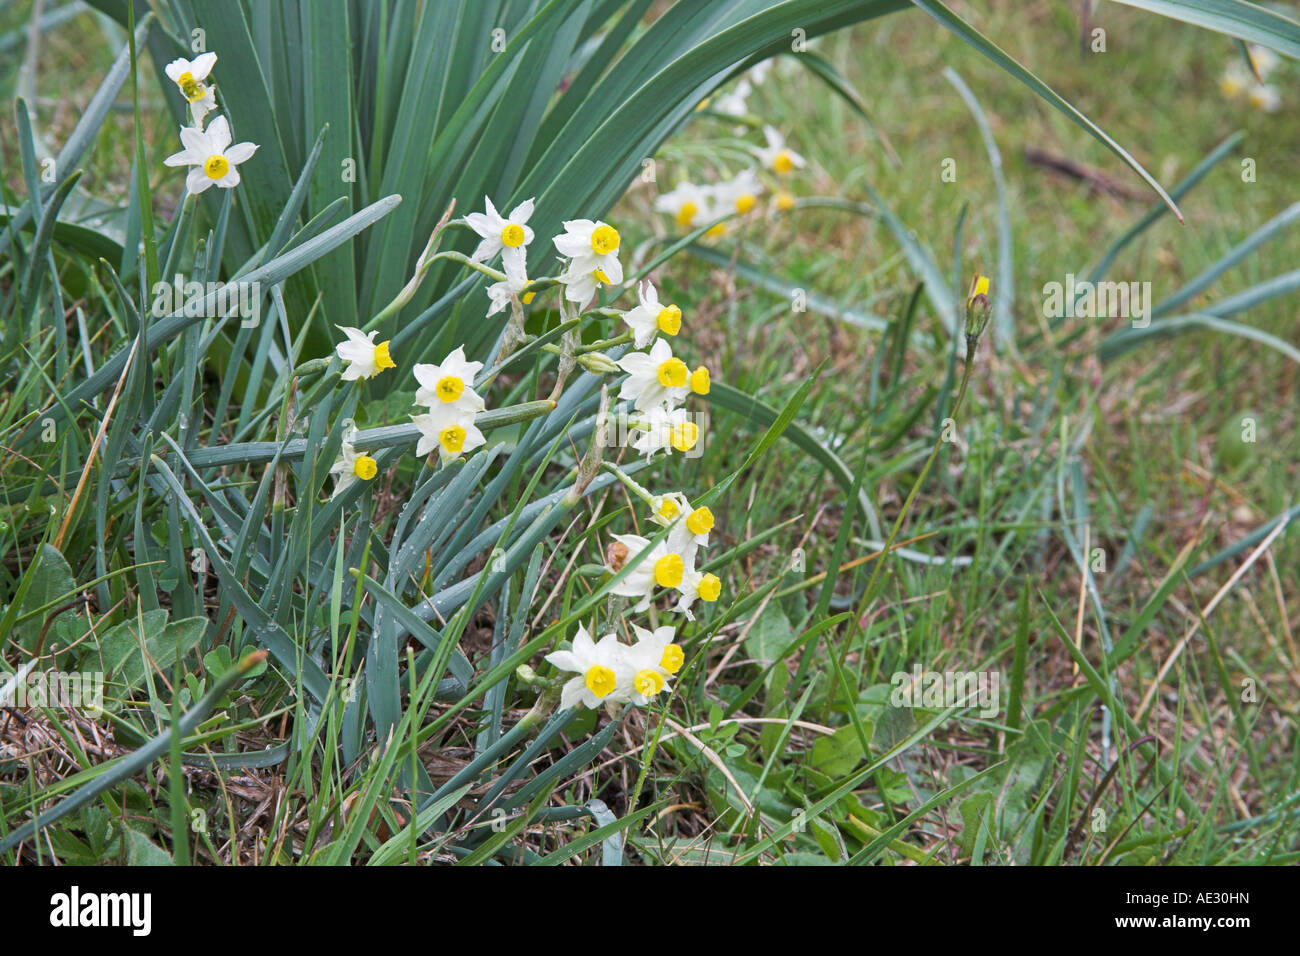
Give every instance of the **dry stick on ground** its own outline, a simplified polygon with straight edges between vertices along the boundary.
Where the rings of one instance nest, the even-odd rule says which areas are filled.
[[[1029,163],[1043,167],[1066,177],[1081,181],[1095,191],[1108,193],[1119,198],[1143,201],[1147,199],[1147,194],[1138,188],[1118,181],[1098,169],[1065,157],[1050,153],[1032,146],[1025,146],[1023,150],[1024,157]]]
[[[138,334],[134,341],[103,418],[100,426],[87,457],[86,463],[80,476],[71,501],[54,541],[54,547],[59,550],[83,492],[99,447],[102,443],[115,406],[132,365],[140,340]]]
[[[1074,639],[1075,648],[1082,653],[1083,627],[1086,599],[1086,587],[1088,576],[1087,557],[1089,553],[1090,539],[1090,529],[1085,526],[1082,553],[1084,563],[1081,569]],[[1072,677],[1077,678],[1079,669],[1078,658],[1074,657],[1072,668]]]
[[[706,760],[712,764],[723,776],[735,791],[745,808],[748,816],[752,818],[755,814],[755,807],[740,784],[729,769],[716,752],[684,727],[665,715],[664,721],[672,730],[674,734],[682,737],[699,750]],[[763,828],[760,820],[759,827]]]

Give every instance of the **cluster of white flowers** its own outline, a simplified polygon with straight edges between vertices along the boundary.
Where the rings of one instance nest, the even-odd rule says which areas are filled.
[[[180,127],[182,150],[163,159],[166,166],[190,166],[186,181],[187,194],[196,195],[215,185],[220,188],[232,188],[238,185],[241,178],[237,167],[254,155],[258,146],[250,142],[234,143],[229,123],[225,115],[219,116],[204,129],[205,117],[216,108],[215,85],[207,81],[217,60],[217,53],[205,52],[192,61],[182,58],[171,61],[163,70],[175,84],[188,103],[193,125]]]
[[[765,188],[759,173],[772,174],[780,180],[805,167],[806,159],[787,145],[781,133],[771,126],[764,126],[765,146],[751,145],[750,150],[759,162],[759,169],[750,168],[742,170],[735,176],[718,183],[700,184],[684,181],[655,198],[654,209],[672,216],[681,229],[695,229],[715,219],[730,215],[745,216],[754,210]],[[795,206],[794,196],[784,186],[774,188],[774,206],[781,211],[787,211]],[[726,230],[725,223],[718,223],[704,234],[711,237],[723,234]]]
[[[640,535],[615,535],[605,554],[606,570],[613,576],[633,564],[611,593],[637,599],[632,613],[646,612],[659,590],[675,591],[680,596],[674,609],[694,621],[691,607],[697,599],[713,603],[721,594],[721,582],[717,575],[695,568],[699,549],[708,545],[715,518],[708,507],[693,507],[683,494],[675,492],[654,496],[620,472],[625,484],[652,507],[651,522],[669,530],[658,544]],[[624,646],[612,632],[595,643],[582,625],[572,641],[572,650],[557,650],[545,658],[560,670],[577,674],[562,687],[561,706],[567,708],[580,703],[590,708],[617,703],[647,704],[667,688],[668,680],[682,667],[685,658],[681,647],[674,642],[675,628],[663,625],[652,632],[633,624],[636,643]]]
[[[636,349],[616,361],[609,355],[583,356],[587,369],[627,373],[618,395],[630,403],[635,448],[648,457],[659,450],[689,452],[699,441],[700,431],[682,406],[689,395],[709,393],[711,373],[703,364],[692,371],[662,336],[677,336],[683,323],[679,306],[662,303],[652,282],[642,281],[637,288],[637,304],[624,311],[601,309],[600,314],[620,316],[628,330],[607,345],[630,343]],[[715,518],[707,507],[694,507],[681,492],[653,495],[618,472],[649,506],[653,523],[669,529],[659,544],[638,535],[615,535],[606,553],[606,569],[617,575],[630,559],[635,564],[612,593],[637,599],[634,611],[646,611],[659,589],[678,592],[675,610],[693,621],[692,604],[716,601],[722,588],[718,576],[696,569],[698,550],[708,545]],[[671,625],[649,631],[632,624],[637,642],[624,646],[612,633],[595,642],[581,626],[569,650],[556,651],[545,658],[560,670],[578,674],[562,687],[562,707],[619,702],[645,705],[664,691],[685,660]],[[182,150],[163,161],[169,166],[188,166],[187,194],[200,194],[213,185],[230,189],[240,183],[239,165],[252,157],[258,147],[249,141],[233,145],[229,122],[224,115],[204,125],[217,103],[211,76],[218,55],[207,51],[192,61],[179,57],[164,68],[187,102],[193,125],[180,127]],[[417,441],[416,454],[423,457],[437,451],[443,464],[482,446],[485,440],[475,421],[486,405],[473,386],[484,364],[468,361],[460,345],[439,364],[414,364]],[[461,222],[481,238],[467,263],[497,279],[488,288],[488,317],[510,306],[518,334],[522,335],[522,310],[534,297],[527,271],[527,249],[536,236],[528,224],[535,207],[531,198],[504,215],[485,197],[485,212],[468,214]],[[601,287],[618,287],[624,282],[619,231],[604,221],[574,219],[552,241],[563,260],[562,273],[545,284],[562,286],[564,300],[585,310]],[[685,184],[659,201],[684,227],[720,208],[742,214],[752,211],[764,187],[755,170],[746,170],[730,181],[706,188]],[[368,380],[396,366],[387,341],[375,342],[379,331],[337,325],[345,338],[335,346],[343,382]],[[358,431],[348,422],[339,459],[331,466],[334,498],[358,482],[377,478],[377,459],[356,448]],[[805,164],[769,126],[766,147],[753,149],[765,167],[782,176]],[[504,274],[487,266],[500,254]],[[756,70],[752,82],[761,82],[763,70]],[[423,257],[414,284],[427,264]]]
[[[658,589],[677,592],[679,598],[674,610],[693,620],[692,606],[697,599],[712,603],[720,596],[722,582],[715,574],[699,571],[696,566],[699,549],[708,546],[710,533],[714,527],[714,516],[708,507],[693,507],[683,494],[675,492],[653,497],[651,522],[669,529],[666,538],[652,546],[650,539],[637,535],[613,535],[614,541],[606,550],[606,568],[611,573],[618,573],[631,558],[639,561],[615,588],[613,594],[639,599],[632,611],[641,612],[649,607]]]
[[[462,346],[458,346],[440,364],[415,364],[413,371],[418,386],[413,404],[427,411],[410,416],[420,433],[415,454],[425,456],[437,449],[443,464],[484,444],[484,436],[475,423],[476,416],[485,409],[485,401],[472,389],[475,378],[483,368],[483,363],[467,361]],[[373,343],[376,331],[368,333],[356,328],[338,327],[347,337],[334,348],[344,367],[340,377],[345,381],[371,378],[388,368],[397,367],[389,352],[389,342]],[[331,469],[337,480],[332,496],[337,496],[357,480],[370,481],[378,473],[374,458],[357,454],[353,445],[354,432],[344,437],[342,456]]]
[[[691,370],[666,341],[682,329],[682,311],[676,304],[664,304],[651,281],[640,282],[636,304],[627,310],[601,309],[595,314],[620,317],[627,330],[598,347],[631,344],[634,350],[615,360],[609,355],[582,355],[585,366],[603,373],[626,373],[617,396],[628,402],[633,447],[648,457],[659,450],[689,452],[700,440],[700,430],[682,405],[691,394],[708,394],[712,380],[706,365]],[[488,287],[489,316],[509,306],[513,321],[521,323],[522,309],[533,299],[532,285],[561,286],[564,300],[584,310],[601,286],[618,287],[624,280],[619,232],[606,222],[583,219],[565,221],[564,232],[551,240],[564,261],[559,276],[529,280],[526,253],[535,236],[528,223],[535,207],[531,198],[502,215],[487,197],[484,212],[470,214],[460,221],[481,239],[470,258],[459,260],[498,279]],[[645,611],[660,590],[678,594],[674,610],[693,620],[692,605],[719,599],[721,579],[696,567],[700,549],[708,546],[715,519],[708,507],[694,507],[682,493],[652,494],[613,468],[651,509],[650,521],[668,531],[657,545],[638,535],[615,535],[606,552],[606,567],[612,575],[633,564],[612,593],[636,599],[635,612]],[[646,704],[664,690],[683,662],[682,648],[673,643],[674,627],[660,627],[651,632],[634,625],[637,643],[625,646],[611,633],[597,642],[581,627],[568,650],[557,651],[546,658],[559,669],[579,674],[563,686],[562,705],[614,703]],[[422,457],[436,450],[444,464],[485,444],[475,420],[486,404],[473,387],[484,363],[469,361],[459,346],[439,364],[415,364],[415,405],[425,410],[411,417],[421,435],[415,452]],[[346,339],[336,346],[344,381],[367,380],[395,366],[387,341],[376,343],[377,331],[340,327]],[[376,460],[354,448],[355,430],[347,431],[341,456],[330,471],[337,477],[333,495],[378,475]],[[505,277],[490,266],[499,254]]]
[[[669,625],[650,631],[632,624],[637,641],[631,645],[622,644],[612,632],[595,642],[585,628],[580,625],[569,650],[558,650],[546,656],[546,660],[560,670],[578,675],[565,682],[561,691],[560,707],[566,709],[581,704],[593,709],[604,703],[647,704],[668,688],[668,682],[684,664],[683,649],[674,642],[675,630]]]
[[[1279,62],[1277,55],[1269,48],[1250,44],[1247,49],[1249,57],[1249,65],[1235,58],[1225,70],[1220,80],[1220,89],[1225,96],[1235,99],[1244,97],[1250,104],[1261,111],[1271,113],[1277,111],[1281,105],[1281,97],[1277,87],[1266,81]]]

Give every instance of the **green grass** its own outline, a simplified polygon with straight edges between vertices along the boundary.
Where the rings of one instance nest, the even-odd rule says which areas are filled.
[[[543,724],[547,698],[515,664],[539,662],[579,613],[613,628],[623,616],[599,568],[608,536],[645,520],[618,483],[603,486],[563,517],[490,602],[402,641],[401,707],[390,747],[358,731],[351,684],[377,609],[399,614],[402,582],[386,581],[392,532],[406,498],[431,476],[408,459],[328,549],[328,560],[280,579],[317,582],[274,612],[292,647],[309,648],[329,689],[319,724],[308,720],[304,677],[276,664],[247,678],[231,666],[258,635],[224,579],[202,600],[168,588],[168,564],[194,556],[186,514],[162,485],[129,476],[121,493],[84,506],[70,530],[67,569],[28,574],[79,476],[90,435],[60,447],[54,485],[14,454],[3,463],[2,598],[12,612],[4,655],[30,646],[50,611],[91,590],[44,627],[60,645],[139,646],[163,662],[113,686],[112,739],[91,736],[86,719],[55,710],[0,718],[0,839],[41,803],[67,794],[152,740],[165,774],[134,772],[25,845],[24,862],[189,859],[199,863],[595,862],[619,851],[627,863],[1144,864],[1290,863],[1299,860],[1296,633],[1300,536],[1285,532],[1235,581],[1253,546],[1196,569],[1292,505],[1299,467],[1296,363],[1252,341],[1209,331],[1156,340],[1104,363],[1097,348],[1125,319],[1047,321],[1041,287],[1085,271],[1158,199],[1105,196],[1026,161],[1030,144],[1141,186],[1110,152],[918,11],[828,36],[816,49],[858,90],[899,158],[894,164],[852,108],[787,56],[749,103],[812,162],[792,185],[805,204],[705,243],[721,261],[684,252],[656,271],[657,284],[686,314],[678,354],[775,410],[799,406],[785,437],[752,456],[767,422],[729,410],[716,389],[704,456],[655,466],[652,486],[698,497],[719,486],[717,564],[727,596],[694,627],[671,699],[614,720],[586,711],[564,726]],[[1282,65],[1284,109],[1270,116],[1224,104],[1216,81],[1238,49],[1228,38],[1105,4],[1106,54],[1081,51],[1075,4],[960,6],[962,13],[1106,130],[1170,188],[1238,128],[1244,141],[1180,202],[1186,224],[1166,215],[1124,252],[1109,277],[1151,282],[1159,302],[1295,200],[1300,66]],[[997,268],[997,194],[978,127],[942,68],[955,69],[981,103],[1003,157],[1014,243],[1014,297],[1012,342],[981,341],[954,433],[925,468],[966,366],[890,230],[872,211],[872,187],[930,251],[952,289]],[[743,160],[731,123],[701,112],[659,152],[658,188],[737,171]],[[913,670],[997,673],[1002,697],[992,717],[961,706],[891,707],[893,677]],[[509,521],[531,490],[562,489],[586,439],[538,445],[547,463],[516,472],[486,519]],[[271,530],[315,534],[300,503],[277,497],[274,469],[233,467],[226,502],[260,502]],[[110,121],[89,161],[94,193],[125,202],[135,132],[128,112]],[[1203,306],[1295,268],[1296,236],[1286,231],[1202,293]],[[611,213],[645,262],[674,231],[649,208],[656,188],[637,185]],[[0,434],[13,437],[46,380],[14,374],[0,410]],[[831,448],[872,507],[870,522],[823,464],[787,439],[798,431]],[[84,300],[91,322],[124,341],[132,317],[92,276]],[[274,440],[279,426],[249,405],[207,432],[207,439]],[[1295,345],[1294,293],[1235,317]],[[199,650],[176,653],[144,616],[209,619]],[[494,393],[493,408],[546,396],[551,373],[515,370]],[[792,290],[891,322],[884,335],[789,303]],[[230,549],[237,581],[280,559],[257,524],[248,549]],[[51,34],[50,52],[99,76],[113,55]],[[396,405],[370,393],[349,409],[367,426],[402,420]],[[173,773],[182,748],[168,726],[203,698],[210,705],[185,728],[186,777]],[[5,120],[4,184],[23,193],[11,121]],[[1081,588],[1084,545],[1105,555],[1092,594]],[[42,60],[41,92],[81,95]],[[150,156],[159,156],[171,132],[167,123],[143,131]],[[210,527],[222,509],[216,494],[190,496]],[[65,114],[38,107],[37,128],[58,133]],[[114,429],[108,454],[146,457]],[[409,781],[428,781],[412,828]],[[280,409],[285,390],[264,385],[260,408]],[[767,278],[768,290],[730,267],[732,256]],[[432,593],[435,569],[414,569],[418,593]],[[259,394],[243,366],[233,395]],[[1239,440],[1245,415],[1257,421],[1258,442]],[[1241,182],[1241,158],[1256,160],[1257,182]],[[878,557],[899,518],[898,553]],[[854,211],[817,205],[816,197],[851,200]],[[265,765],[230,765],[269,746]],[[455,683],[462,651],[475,680]],[[940,180],[946,158],[956,160],[957,182]],[[176,182],[151,172],[155,197]],[[127,400],[151,391],[132,378]],[[168,559],[141,570],[137,554]]]

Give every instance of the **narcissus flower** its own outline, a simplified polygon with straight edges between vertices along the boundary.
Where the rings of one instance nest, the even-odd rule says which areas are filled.
[[[661,626],[652,631],[633,624],[633,630],[638,642],[631,648],[645,654],[650,661],[669,675],[675,675],[684,664],[684,653],[681,647],[674,643],[675,628],[668,626]]]
[[[1281,97],[1277,88],[1270,84],[1254,84],[1247,94],[1247,98],[1251,105],[1260,110],[1267,113],[1277,112],[1281,105]]]
[[[762,192],[763,188],[754,170],[747,168],[731,179],[718,184],[715,188],[716,199],[719,207],[727,212],[733,212],[743,215],[754,209]]]
[[[507,267],[513,262],[518,272],[522,273],[526,247],[534,240],[533,230],[526,225],[534,210],[534,200],[530,198],[514,208],[507,217],[501,217],[489,197],[485,197],[486,213],[471,213],[465,217],[465,221],[482,239],[470,258],[478,262],[487,262],[500,251]]]
[[[807,163],[801,155],[788,148],[782,135],[774,127],[764,126],[764,135],[767,143],[766,147],[751,147],[753,153],[757,156],[764,167],[773,171],[780,175],[789,175],[795,168],[803,169]]]
[[[633,608],[634,612],[645,611],[650,605],[655,588],[670,589],[676,588],[681,584],[687,565],[682,555],[669,550],[666,542],[660,542],[647,552],[620,583],[613,588],[612,594],[640,599]],[[634,561],[651,546],[649,539],[636,535],[613,535],[614,541],[618,548],[612,547],[606,554],[606,569],[613,574],[622,569],[629,562]],[[621,562],[616,569],[611,562],[612,551],[621,556]]]
[[[630,673],[630,702],[639,705],[648,704],[662,692],[668,689],[668,681],[681,667],[684,661],[684,655],[680,646],[673,643],[675,629],[670,626],[663,626],[651,631],[633,624],[633,629],[638,641],[629,647],[624,648],[623,654],[627,669]]]
[[[672,215],[680,228],[687,229],[698,227],[711,218],[710,213],[712,196],[709,189],[684,181],[672,190],[657,197],[654,203],[654,210]]]
[[[632,352],[620,359],[616,364],[629,375],[620,388],[619,398],[631,400],[638,410],[647,412],[658,406],[675,406],[685,399],[690,390],[690,371],[682,360],[673,356],[671,347],[664,339],[657,339],[648,352]]]
[[[1241,95],[1250,87],[1255,85],[1256,81],[1247,67],[1239,61],[1233,60],[1225,70],[1220,79],[1219,85],[1222,93],[1226,96],[1235,98]]]
[[[671,449],[685,453],[695,448],[701,435],[700,427],[692,420],[688,411],[683,408],[669,410],[661,406],[657,406],[645,414],[645,418],[640,422],[633,438],[633,447],[647,457],[662,449]]]
[[[572,641],[572,650],[556,650],[544,658],[559,670],[578,675],[565,683],[561,691],[560,708],[567,709],[581,704],[589,708],[598,708],[602,703],[627,700],[631,693],[631,675],[624,655],[625,647],[618,642],[614,634],[605,635],[598,643],[594,641],[584,627],[580,625]]]
[[[796,200],[793,194],[785,190],[781,190],[775,195],[774,200],[776,208],[780,211],[789,211],[794,209],[796,205]]]
[[[215,99],[210,86],[204,82],[209,75],[217,60],[217,54],[212,51],[200,55],[192,61],[182,58],[176,58],[164,67],[164,72],[178,87],[194,111],[196,105],[210,100],[215,107]],[[196,114],[196,119],[201,119],[201,114]]]
[[[483,445],[486,439],[474,423],[474,413],[452,404],[440,404],[431,406],[429,413],[410,416],[421,433],[416,450],[417,456],[424,456],[437,449],[443,464]]]
[[[691,511],[691,506],[685,495],[679,492],[669,492],[652,498],[654,510],[650,517],[651,521],[663,527],[668,527],[672,525],[681,517]]]
[[[677,589],[681,596],[674,610],[684,614],[690,620],[695,620],[691,607],[697,599],[710,603],[717,600],[721,592],[721,583],[719,578],[711,573],[698,571],[693,567],[689,567],[684,571],[682,580]]]
[[[447,408],[472,415],[485,409],[483,400],[472,388],[474,380],[483,367],[483,363],[466,361],[463,346],[459,346],[439,364],[418,364],[414,366],[414,374],[420,386],[415,395],[414,404],[432,407]]]
[[[618,285],[623,282],[623,269],[617,254],[621,239],[615,228],[603,222],[582,219],[564,222],[565,234],[553,238],[553,242],[560,254],[569,258],[569,264],[560,281],[565,285],[565,298],[583,306],[592,298],[598,284]]]
[[[680,331],[682,314],[680,308],[673,304],[665,305],[660,302],[657,292],[652,284],[646,280],[638,288],[638,305],[622,315],[623,319],[634,333],[634,344],[637,349],[643,348],[653,340],[658,332],[673,337]]]
[[[671,528],[667,540],[669,550],[683,555],[688,564],[692,563],[698,547],[708,547],[709,535],[715,524],[714,516],[708,507],[693,507],[687,498],[679,492],[670,492],[655,498],[656,508],[650,519],[654,524]]]
[[[331,467],[330,472],[336,479],[335,487],[331,495],[331,500],[345,491],[358,480],[369,481],[376,477],[378,469],[374,458],[364,454],[357,454],[353,445],[356,429],[351,429],[345,436],[342,443],[341,456]]]
[[[236,167],[253,156],[258,147],[250,141],[231,145],[232,136],[226,116],[219,116],[205,131],[190,127],[180,127],[180,136],[184,149],[164,159],[166,166],[191,166],[186,182],[188,194],[199,194],[214,184],[221,188],[232,188],[240,183],[240,174]]]
[[[363,378],[371,378],[388,368],[396,368],[389,351],[389,340],[376,345],[373,341],[378,331],[366,333],[357,328],[336,326],[348,338],[336,346],[335,350],[339,357],[345,364],[341,377],[343,381],[351,381]]]
[[[692,508],[683,515],[673,527],[669,534],[668,540],[670,547],[682,553],[694,556],[696,549],[700,547],[707,547],[709,543],[709,535],[715,524],[714,516],[708,507]]]

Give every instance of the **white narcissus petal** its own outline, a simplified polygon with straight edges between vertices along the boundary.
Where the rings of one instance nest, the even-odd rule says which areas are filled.
[[[441,366],[443,374],[454,375],[462,379],[468,385],[473,383],[475,376],[483,369],[483,362],[469,362],[466,358],[463,346],[459,346],[449,354]]]
[[[565,281],[565,299],[581,306],[585,306],[594,297],[598,283],[593,273],[584,273]]]
[[[572,645],[576,653],[586,656],[593,653],[595,645],[589,633],[583,625],[580,625],[572,641]]]
[[[203,162],[212,154],[221,151],[213,147],[208,135],[202,131],[192,127],[180,127],[180,138],[187,151],[198,158],[197,162]],[[216,126],[216,121],[211,125]]]
[[[522,225],[531,217],[534,209],[534,199],[531,198],[522,202],[511,211],[508,217],[510,221],[518,223]]]
[[[487,238],[492,236],[494,229],[494,223],[488,216],[482,213],[475,212],[468,214],[464,217],[466,224],[470,226],[473,231],[482,237]]]
[[[436,437],[422,431],[416,447],[416,456],[422,458],[431,453],[435,448],[439,447],[439,443]]]
[[[545,656],[544,659],[560,670],[576,672],[579,668],[575,654],[569,650],[558,650]]]
[[[560,709],[565,710],[570,709],[580,704],[585,704],[587,693],[584,676],[577,676],[564,684],[561,692]]]
[[[190,65],[190,71],[196,80],[202,81],[209,75],[217,60],[217,54],[214,52],[206,52],[195,58]]]
[[[503,247],[502,251],[503,263],[508,274],[512,271],[519,272],[525,267],[526,259],[525,244],[517,247]]]
[[[191,194],[199,195],[215,183],[209,176],[208,177],[201,166],[192,166],[187,176],[186,183],[187,191]]]
[[[600,267],[612,284],[617,285],[622,283],[624,276],[623,268],[615,252],[601,257],[602,263]]]
[[[206,133],[214,153],[221,153],[231,144],[232,138],[227,118],[223,115],[212,121]]]
[[[592,254],[591,237],[596,225],[592,220],[569,220],[563,223],[566,233],[553,238],[553,242],[560,254],[569,257],[587,256]]]
[[[187,149],[168,156],[163,161],[164,165],[171,167],[201,164],[202,160],[197,159],[192,152]]]
[[[250,142],[242,142],[232,146],[226,150],[224,154],[227,160],[232,164],[239,164],[245,162],[252,157],[258,148],[258,146]]]
[[[633,352],[619,359],[616,364],[622,369],[632,375],[640,377],[653,376],[659,364],[652,355],[642,352]]]
[[[240,172],[232,165],[226,174],[216,181],[216,185],[222,188],[232,188],[238,185],[241,180]]]
[[[202,98],[190,103],[190,110],[195,128],[202,129],[204,119],[206,115],[216,109],[216,101],[214,89],[209,87]]]
[[[165,73],[173,82],[177,82],[181,76],[186,72],[193,72],[189,61],[183,58],[177,58],[167,64],[164,68]]]

